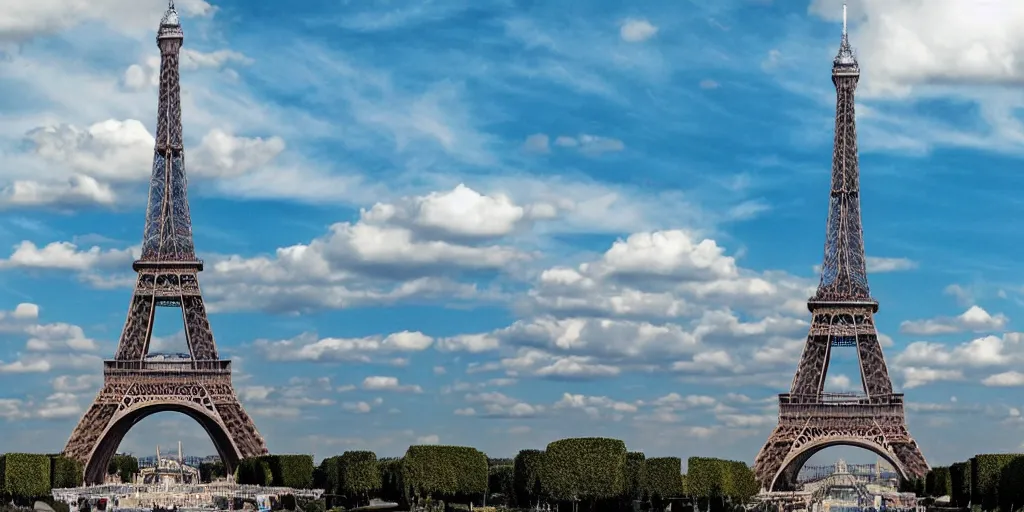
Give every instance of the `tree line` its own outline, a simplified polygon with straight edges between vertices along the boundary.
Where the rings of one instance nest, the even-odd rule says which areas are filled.
[[[936,497],[949,496],[951,505],[958,507],[980,506],[981,510],[1011,510],[1024,504],[1024,454],[979,454],[966,461],[953,464],[947,467],[936,467],[931,469],[924,478],[902,483],[904,490],[915,492],[920,495]]]
[[[565,504],[574,510],[582,503],[592,510],[620,510],[636,501],[662,508],[672,499],[691,498],[710,504],[713,509],[746,502],[758,492],[759,486],[750,467],[743,462],[697,457],[688,459],[689,473],[684,475],[681,470],[682,460],[676,457],[647,458],[642,452],[628,452],[624,441],[604,438],[571,438],[552,442],[543,450],[523,450],[512,459],[495,459],[472,447],[428,445],[410,446],[402,458],[379,458],[371,451],[351,451],[324,459],[313,469],[311,455],[263,456],[243,460],[235,473],[238,483],[298,487],[307,482],[313,487],[324,489],[328,506],[363,506],[372,498],[379,498],[405,506],[431,501],[528,508],[541,504]]]
[[[683,474],[679,457],[646,457],[643,453],[627,451],[624,441],[604,438],[572,438],[554,441],[543,450],[522,450],[512,459],[491,458],[472,447],[426,445],[410,446],[403,457],[379,458],[371,451],[350,451],[324,459],[316,466],[311,455],[269,455],[241,460],[233,476],[238,483],[324,489],[329,505],[358,506],[375,497],[405,505],[425,500],[500,505],[524,509],[545,504],[589,505],[596,510],[618,510],[636,500],[657,507],[673,499],[689,498],[703,510],[745,503],[760,490],[751,469],[743,462],[701,457],[688,458],[688,474]],[[1007,509],[1024,503],[1024,454],[981,454],[950,466],[932,468],[924,478],[901,482],[901,490],[932,497],[950,496],[952,506],[978,505],[983,510]],[[58,454],[8,453],[0,456],[0,498],[21,503],[50,496],[52,489],[82,486],[84,469],[79,462]],[[130,455],[114,455],[107,471],[127,483],[139,472],[138,460]],[[200,464],[201,479],[206,482],[225,476],[223,463]]]

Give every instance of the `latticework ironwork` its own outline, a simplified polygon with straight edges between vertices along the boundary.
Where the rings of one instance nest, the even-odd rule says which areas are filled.
[[[126,320],[114,359],[104,362],[104,386],[74,430],[63,453],[84,463],[86,483],[102,483],[110,459],[129,429],[142,418],[161,411],[176,411],[187,415],[199,422],[210,435],[221,459],[230,472],[241,458],[268,453],[265,442],[238,400],[232,384],[230,362],[219,357],[198,281],[203,264],[195,255],[188,201],[182,132],[178,56],[185,36],[172,0],[161,21],[156,40],[161,53],[161,66],[155,150],[141,257],[132,264],[138,275]],[[181,308],[189,353],[178,359],[151,358],[149,352],[155,309],[160,306]]]
[[[852,445],[870,450],[886,459],[903,478],[924,476],[929,467],[906,426],[902,394],[894,394],[873,318],[879,306],[869,294],[860,211],[859,171],[854,106],[854,93],[860,74],[859,65],[847,38],[845,5],[842,43],[833,64],[832,79],[837,91],[836,119],[828,226],[820,285],[808,304],[812,317],[812,325],[789,393],[780,395],[779,423],[755,460],[755,474],[766,491],[793,491],[799,470],[814,453],[833,445]],[[825,380],[833,347],[855,347],[861,368],[862,394],[840,396],[824,393]]]

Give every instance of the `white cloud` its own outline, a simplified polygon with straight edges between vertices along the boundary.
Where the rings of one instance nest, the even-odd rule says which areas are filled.
[[[340,361],[369,362],[373,356],[407,352],[419,352],[433,345],[434,339],[417,331],[402,331],[385,337],[375,336],[360,338],[319,338],[310,332],[291,339],[278,341],[258,340],[253,345],[264,358],[273,361]]]
[[[622,141],[617,139],[586,134],[582,134],[576,137],[568,136],[558,136],[553,143],[557,146],[577,149],[582,153],[589,155],[599,155],[604,153],[619,152],[625,150],[625,145]]]
[[[867,256],[866,261],[867,271],[870,273],[883,273],[910,270],[917,268],[917,263],[911,260],[903,258],[877,257]]]
[[[102,383],[102,376],[96,373],[73,376],[65,375],[59,376],[53,379],[52,384],[54,391],[61,393],[76,393],[98,391]]]
[[[100,348],[96,341],[86,336],[82,327],[65,323],[38,323],[39,306],[29,303],[18,304],[13,311],[0,312],[0,331],[25,338],[24,349],[14,354],[14,359],[0,360],[0,373],[46,373],[54,370],[65,369],[99,368],[101,359],[93,353]],[[59,387],[56,380],[53,385],[58,392],[66,392],[70,390]],[[59,382],[73,388],[66,380]]]
[[[624,20],[620,26],[620,36],[623,41],[632,43],[645,41],[657,34],[658,28],[645,19],[631,19]]]
[[[440,443],[440,439],[438,435],[434,434],[429,435],[417,437],[415,443],[418,445],[435,445]]]
[[[902,371],[904,381],[903,388],[909,389],[918,387],[935,382],[946,381],[957,381],[965,379],[962,370],[948,370],[928,368],[904,367]]]
[[[1007,317],[1002,314],[992,315],[979,306],[972,306],[963,313],[956,317],[939,317],[934,319],[902,322],[900,326],[900,331],[907,334],[924,335],[934,335],[955,333],[969,331],[975,332],[996,331],[1002,329],[1008,321]]]
[[[353,413],[364,414],[369,412],[373,409],[367,402],[363,401],[357,402],[347,402],[342,404],[342,409]]]
[[[594,419],[598,419],[602,417],[602,413],[609,414],[611,420],[616,421],[621,420],[626,413],[636,413],[639,408],[637,404],[614,400],[604,396],[587,396],[580,394],[563,393],[562,397],[559,401],[555,403],[554,408],[566,408],[581,409],[589,416]]]
[[[154,138],[142,122],[132,119],[122,121],[109,119],[83,129],[68,125],[60,125],[40,127],[26,134],[26,140],[32,144],[32,150],[50,164],[60,166],[71,172],[79,173],[103,181],[134,181],[145,180],[150,176],[153,158]]]
[[[238,52],[227,49],[218,50],[211,52],[203,52],[184,46],[180,51],[179,68],[184,71],[203,69],[221,69],[232,63],[243,65],[251,64],[253,60]],[[125,70],[122,82],[125,88],[130,91],[138,91],[158,87],[161,61],[159,55],[151,55],[138,64],[133,64]]]
[[[808,324],[804,318],[812,284],[777,272],[759,276],[740,268],[712,239],[699,240],[683,230],[651,233],[638,233],[616,243],[598,259],[572,267],[557,267],[543,271],[520,309],[528,316],[502,329],[439,339],[438,349],[483,352],[496,351],[501,355],[500,364],[471,365],[466,372],[503,371],[510,376],[532,376],[553,379],[592,379],[616,376],[625,371],[675,371],[687,375],[739,375],[764,382],[766,374],[789,372],[800,353]]]
[[[1006,333],[1000,337],[989,335],[952,347],[939,343],[919,341],[909,344],[894,360],[894,364],[906,366],[985,367],[1008,365],[1021,360],[1024,355],[1024,335],[1017,333]]]
[[[505,194],[484,195],[460,183],[451,191],[431,193],[425,196],[406,198],[394,204],[378,203],[361,215],[364,220],[371,223],[390,223],[407,226],[446,238],[494,238],[510,235],[519,227],[535,218],[550,218],[555,216],[555,208],[545,205],[540,205],[524,207],[516,204]]]
[[[850,16],[853,23],[852,36],[862,61],[872,63],[864,72],[877,92],[906,93],[915,85],[934,83],[958,84],[966,82],[1016,84],[1024,82],[1024,67],[1016,63],[1024,62],[1024,5],[1014,0],[989,0],[980,4],[959,2],[893,2],[885,0],[862,0],[850,3]],[[842,14],[842,0],[813,0],[809,8],[810,12],[837,22]]]
[[[955,297],[958,303],[965,306],[973,305],[974,301],[974,292],[970,287],[966,287],[958,284],[951,284],[944,289],[943,293]]]
[[[1024,386],[1024,373],[1016,371],[1009,371],[991,375],[981,381],[983,385],[994,387],[1015,387]]]
[[[330,227],[329,233],[310,242],[277,249],[275,256],[214,256],[206,258],[208,270],[203,274],[204,294],[212,311],[261,309],[279,311],[298,311],[433,298],[492,300],[501,297],[498,290],[482,290],[457,278],[464,272],[512,273],[536,256],[494,239],[513,235],[520,225],[552,214],[551,210],[535,205],[527,207],[516,205],[500,194],[482,195],[462,185],[447,193],[435,193],[377,205],[362,212],[358,222],[339,222]],[[95,247],[83,251],[70,242],[55,242],[41,248],[24,241],[3,266],[78,271],[85,282],[108,288],[112,282],[130,285],[134,279],[126,274],[110,274],[112,266],[127,269],[130,258],[137,255],[137,249],[105,250]]]
[[[0,207],[28,207],[32,208],[54,206],[71,209],[82,206],[100,205],[109,207],[114,205],[117,196],[111,187],[88,176],[76,174],[71,176],[65,181],[40,182],[29,180],[16,180],[7,185],[0,187]]]
[[[941,343],[919,341],[910,344],[892,360],[892,369],[903,374],[906,381],[904,387],[909,388],[940,381],[972,380],[993,387],[1016,386],[1020,376],[1016,369],[1024,360],[1024,334],[1011,332],[998,336],[990,335],[981,337],[953,346]]]
[[[465,399],[468,403],[478,404],[484,409],[476,414],[487,417],[502,418],[527,418],[537,416],[545,410],[544,406],[530,404],[515,398],[496,392],[486,392],[475,394],[466,394]]]
[[[234,136],[220,129],[214,129],[205,135],[199,145],[190,155],[188,172],[190,177],[207,178],[235,178],[267,165],[285,150],[285,142],[279,137],[271,137],[266,139],[258,137],[250,138]]]
[[[90,201],[98,205],[112,206],[118,190],[133,184],[146,183],[152,172],[154,137],[140,121],[129,119],[122,121],[110,119],[82,129],[71,125],[50,125],[34,129],[25,136],[32,153],[46,163],[46,176],[38,177],[34,167],[25,169],[24,173],[33,172],[6,186],[1,197],[9,206],[71,206]],[[280,137],[260,138],[237,137],[219,128],[214,128],[203,137],[187,162],[189,176],[194,178],[221,179],[237,178],[252,172],[261,171],[284,151],[285,143]]]
[[[1024,39],[1021,35],[1024,17],[1021,4],[1013,0],[987,0],[981,4],[957,2],[895,2],[884,0],[850,1],[851,40],[863,65],[863,75],[858,93],[868,104],[858,107],[858,115],[862,115],[861,148],[925,155],[936,145],[1019,153],[1024,139],[1024,125],[1014,114],[1024,103],[1012,86],[1024,82]],[[910,110],[937,97],[975,104],[973,120],[956,122],[934,115],[925,108]],[[842,0],[812,0],[808,12],[837,23],[842,14]],[[806,56],[786,59],[789,66],[809,56],[804,49],[816,44],[793,40],[787,52]],[[872,105],[871,100],[883,100]]]
[[[105,250],[95,246],[85,250],[80,250],[75,244],[68,242],[52,242],[40,248],[30,241],[24,241],[15,247],[14,252],[5,260],[0,261],[0,266],[8,268],[69,270],[82,271],[115,267],[129,267],[131,263],[138,255],[136,249],[118,250]]]
[[[88,21],[99,21],[106,24],[107,28],[135,35],[147,30],[151,32],[157,25],[167,4],[161,0],[110,0],[103,2],[87,2],[72,0],[7,0],[0,4],[0,17],[4,22],[0,27],[0,41],[21,42],[39,36],[53,34]],[[179,12],[186,17],[209,16],[216,9],[204,0],[179,0],[176,4]]]
[[[403,392],[422,393],[422,388],[417,385],[401,385],[397,377],[381,376],[367,376],[362,383],[362,388],[366,390],[379,391],[390,391]]]

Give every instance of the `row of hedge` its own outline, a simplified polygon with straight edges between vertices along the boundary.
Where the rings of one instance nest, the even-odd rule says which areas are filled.
[[[299,488],[311,488],[313,484],[313,477],[314,467],[312,455],[263,455],[253,458],[246,458],[241,461],[235,471],[235,477],[237,482],[245,484]]]
[[[78,461],[58,455],[15,453],[0,455],[0,495],[6,499],[21,502],[49,496],[53,488],[63,488],[81,486],[83,481],[84,469]]]
[[[477,449],[469,447],[428,445],[410,447],[402,458],[379,459],[370,451],[352,451],[324,459],[314,471],[310,456],[265,456],[242,460],[236,472],[237,482],[245,484],[302,486],[305,481],[317,488],[322,488],[333,502],[347,506],[362,506],[372,495],[405,504],[426,497],[469,502],[480,497],[503,501],[507,505],[528,508],[540,502],[615,501],[649,500],[654,504],[678,497],[721,498],[743,503],[760,490],[751,469],[743,462],[697,457],[689,459],[690,473],[688,477],[681,473],[682,460],[676,457],[646,458],[642,452],[628,452],[624,441],[604,438],[572,438],[552,442],[543,450],[523,450],[513,459],[490,459]],[[275,457],[279,461],[292,460],[289,472],[276,473],[270,460]]]
[[[902,490],[914,492],[920,495],[935,497],[949,496],[951,505],[958,507],[966,507],[971,504],[980,506],[982,510],[1006,509],[1010,506],[1024,504],[1024,454],[979,454],[967,461],[953,464],[947,467],[936,467],[931,469],[923,479],[901,483]]]

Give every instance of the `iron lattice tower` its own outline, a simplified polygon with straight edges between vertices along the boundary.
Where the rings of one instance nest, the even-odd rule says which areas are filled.
[[[184,36],[174,4],[171,0],[161,21],[156,40],[161,56],[156,139],[141,257],[131,267],[138,275],[126,320],[114,359],[104,361],[104,386],[74,430],[64,450],[64,454],[84,464],[86,484],[102,483],[110,459],[131,427],[146,416],[163,411],[181,412],[198,421],[209,434],[230,475],[241,458],[268,453],[263,439],[237,398],[232,384],[230,361],[219,357],[197,278],[204,265],[195,255],[187,191],[182,132],[179,74],[179,53]],[[149,352],[156,307],[176,307],[181,309],[189,354],[179,359],[154,358]]]
[[[766,491],[793,491],[798,471],[814,453],[833,445],[852,445],[870,450],[889,461],[903,478],[923,477],[929,468],[906,426],[903,395],[894,393],[873,320],[879,306],[869,293],[860,210],[859,168],[854,105],[854,95],[860,74],[860,68],[848,39],[844,4],[842,41],[833,63],[832,78],[837,94],[832,174],[824,258],[819,287],[808,303],[812,324],[789,394],[779,394],[779,423],[756,458],[754,472]],[[843,395],[824,393],[825,379],[833,347],[853,347],[858,353],[863,394]]]

